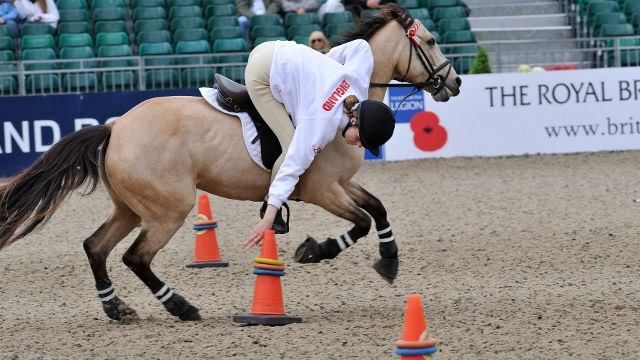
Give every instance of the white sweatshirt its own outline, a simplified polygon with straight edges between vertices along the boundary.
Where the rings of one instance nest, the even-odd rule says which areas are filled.
[[[304,45],[300,45],[293,42],[280,42],[279,47],[275,50],[270,71],[270,87],[275,99],[283,104],[286,110],[291,116],[295,130],[292,141],[282,164],[269,190],[268,203],[279,208],[288,198],[293,191],[301,175],[311,164],[316,154],[332,141],[338,132],[344,129],[348,121],[343,111],[343,101],[349,95],[353,94],[361,101],[368,99],[368,89],[373,66],[373,57],[369,44],[363,40],[355,40],[332,49],[330,53],[325,55]]]
[[[33,3],[28,0],[17,0],[13,3],[18,12],[20,18],[32,23],[37,15],[41,17],[40,22],[45,23],[55,28],[56,28],[60,17],[58,9],[55,2],[52,0],[46,0],[47,9],[47,13],[44,13],[42,9],[37,2]]]

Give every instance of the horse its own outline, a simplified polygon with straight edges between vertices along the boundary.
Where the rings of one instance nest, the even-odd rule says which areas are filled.
[[[147,100],[135,106],[114,122],[85,128],[64,137],[32,164],[0,188],[0,250],[43,225],[71,192],[85,185],[89,195],[101,181],[113,204],[111,215],[83,243],[95,281],[96,288],[105,313],[110,319],[123,321],[137,318],[136,312],[117,296],[107,271],[106,260],[113,248],[140,224],[140,234],[122,256],[122,261],[144,283],[170,314],[184,321],[201,319],[199,310],[156,276],[150,266],[154,257],[168,242],[184,222],[195,203],[197,189],[225,198],[249,201],[263,201],[270,185],[270,173],[257,165],[250,157],[243,140],[241,124],[237,117],[225,114],[212,107],[202,97],[160,97]],[[317,205],[330,213],[353,223],[353,227],[341,236],[319,243],[310,237],[296,249],[295,261],[309,263],[331,259],[369,233],[373,217],[379,237],[379,258],[374,267],[387,281],[394,281],[398,266],[398,248],[382,202],[351,179],[365,159],[363,149],[348,145],[339,135],[323,149],[300,179],[294,194],[302,201]],[[382,102],[387,84],[394,78],[410,84],[418,91],[427,90],[436,101],[446,101],[460,92],[461,81],[449,61],[441,52],[431,33],[410,16],[406,9],[395,5],[385,5],[379,14],[356,23],[354,30],[346,34],[344,40],[365,39],[370,45],[375,60],[368,97]],[[338,240],[339,252],[329,251],[326,242]]]

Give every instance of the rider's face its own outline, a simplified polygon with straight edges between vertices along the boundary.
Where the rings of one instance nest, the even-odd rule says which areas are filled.
[[[362,146],[359,135],[359,130],[357,126],[352,126],[347,129],[345,133],[345,138],[346,142],[350,145],[356,145],[360,147],[362,147]]]

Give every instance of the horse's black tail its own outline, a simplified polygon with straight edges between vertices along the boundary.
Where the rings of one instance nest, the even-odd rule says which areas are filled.
[[[98,151],[101,145],[108,142],[111,131],[110,127],[106,125],[98,125],[86,128],[64,137],[36,160],[34,164],[17,175],[6,184],[0,186],[0,250],[33,231],[38,225],[47,221],[66,197],[73,191],[89,180],[86,194],[93,192],[97,185],[99,178]]]

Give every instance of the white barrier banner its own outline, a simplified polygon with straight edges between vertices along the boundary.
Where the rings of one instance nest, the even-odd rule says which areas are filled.
[[[640,149],[640,67],[604,69],[476,75],[464,76],[460,95],[445,103],[437,103],[426,93],[416,94],[402,101],[411,89],[391,88],[388,93],[388,100],[392,110],[396,110],[397,125],[393,138],[385,145],[385,160],[392,160],[462,156],[488,156]]]

